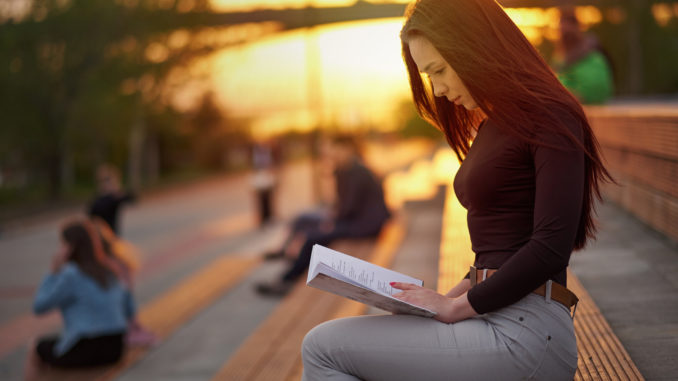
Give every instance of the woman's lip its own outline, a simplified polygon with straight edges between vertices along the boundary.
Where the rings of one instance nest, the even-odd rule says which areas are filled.
[[[453,103],[458,105],[458,103],[460,100],[461,96],[456,97],[453,101]]]

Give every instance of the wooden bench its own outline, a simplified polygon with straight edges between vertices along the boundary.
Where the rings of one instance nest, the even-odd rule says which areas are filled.
[[[591,297],[574,274],[570,272],[568,276],[568,286],[580,299],[575,316],[574,323],[578,349],[578,367],[575,377],[575,381],[587,381],[608,380],[613,381],[622,380],[635,381],[644,379]]]
[[[230,358],[212,380],[227,380],[231,381],[244,380],[251,381],[290,380],[300,380],[302,370],[300,349],[303,338],[307,332],[319,323],[340,317],[360,315],[366,311],[365,305],[306,286],[305,278],[299,280],[291,292],[264,322],[259,326]],[[404,230],[401,220],[395,219],[386,225],[376,241],[343,241],[332,247],[381,266],[389,266],[402,239]]]
[[[154,332],[158,337],[162,341],[231,288],[236,285],[260,263],[259,259],[247,257],[228,256],[216,260],[206,266],[140,309],[138,316],[140,322]],[[75,381],[100,381],[111,380],[140,360],[148,353],[149,349],[137,347],[127,350],[121,361],[112,366],[87,369],[71,370],[50,369],[39,376],[44,380]]]

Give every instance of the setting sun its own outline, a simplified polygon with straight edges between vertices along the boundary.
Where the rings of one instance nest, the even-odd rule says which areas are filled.
[[[392,121],[393,106],[408,95],[406,72],[402,63],[398,34],[402,21],[398,19],[345,23],[320,27],[310,30],[300,30],[281,33],[238,48],[226,50],[214,56],[212,61],[214,86],[217,97],[230,112],[240,115],[258,115],[255,130],[263,129],[273,133],[288,128],[306,129],[315,125],[338,123],[349,126],[374,125],[387,129]]]

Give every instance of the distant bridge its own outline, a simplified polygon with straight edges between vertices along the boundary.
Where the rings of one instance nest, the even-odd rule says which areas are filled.
[[[282,29],[286,30],[310,27],[327,24],[372,19],[395,17],[403,16],[407,4],[385,3],[370,3],[363,1],[359,1],[352,6],[336,7],[311,7],[291,9],[271,10],[258,10],[242,12],[233,12],[213,14],[210,17],[213,24],[230,25],[274,21],[282,24]],[[548,7],[560,5],[564,0],[498,0],[503,5],[509,7]],[[591,0],[576,0],[571,3],[583,4],[591,3]]]

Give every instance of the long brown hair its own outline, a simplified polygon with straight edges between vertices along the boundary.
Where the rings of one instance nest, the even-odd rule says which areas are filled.
[[[77,220],[66,223],[62,229],[61,236],[71,249],[68,257],[68,261],[72,262],[78,266],[80,270],[95,280],[101,287],[106,288],[116,279],[120,277],[119,270],[115,265],[109,261],[103,251],[102,243],[100,238],[91,222],[86,220]]]
[[[612,179],[600,160],[598,144],[580,104],[560,83],[544,60],[495,0],[420,0],[410,6],[406,12],[406,21],[401,32],[402,48],[415,104],[421,116],[441,130],[460,161],[467,155],[474,132],[486,116],[500,129],[530,143],[545,145],[535,137],[537,131],[563,135],[586,153],[585,188],[579,226],[575,240],[574,249],[584,248],[587,239],[595,234],[594,201],[600,198],[600,182]],[[481,110],[467,110],[450,102],[443,97],[435,97],[431,92],[432,84],[424,82],[410,53],[408,40],[417,34],[429,40],[456,72]],[[581,125],[583,136],[582,142],[568,129],[568,122],[574,119]]]

